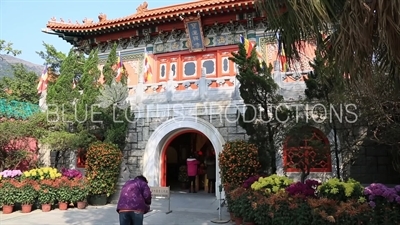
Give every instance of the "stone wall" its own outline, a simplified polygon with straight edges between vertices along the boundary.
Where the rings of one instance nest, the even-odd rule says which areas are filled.
[[[350,176],[364,184],[376,183],[376,182],[388,184],[398,184],[400,181],[400,173],[396,172],[393,168],[390,155],[387,146],[378,145],[371,143],[369,143],[361,148],[359,155],[355,162],[351,167],[350,172]]]
[[[169,117],[165,117],[158,115],[153,115],[152,117],[142,118],[138,118],[135,123],[130,123],[129,125],[127,139],[127,146],[124,151],[124,157],[126,164],[126,166],[129,170],[131,178],[136,176],[142,174],[142,158],[148,141],[153,132],[162,124],[168,120],[175,118],[174,116]],[[198,115],[198,118],[202,119],[210,123],[217,129],[224,139],[225,141],[240,140],[244,140],[248,139],[245,130],[238,125],[237,112],[235,107],[231,107],[233,108],[223,111],[227,113],[215,115]]]

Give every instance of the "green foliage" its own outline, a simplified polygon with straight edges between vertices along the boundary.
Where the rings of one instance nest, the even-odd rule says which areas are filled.
[[[20,182],[20,186],[17,190],[17,197],[16,202],[23,204],[21,205],[28,204],[33,204],[37,198],[38,196],[39,185],[36,181],[27,179],[22,179]]]
[[[125,147],[126,139],[126,134],[129,122],[133,120],[133,116],[130,111],[129,104],[126,99],[128,96],[128,89],[125,84],[113,82],[109,85],[105,84],[101,92],[97,99],[97,103],[101,108],[101,119],[103,128],[103,132],[105,141],[117,144],[121,150]]]
[[[351,199],[356,200],[361,199],[359,198],[363,196],[363,190],[364,190],[362,186],[359,182],[352,179],[350,179],[347,181],[340,181],[340,180],[336,178],[332,178],[318,187],[318,191],[320,196],[327,197],[327,198],[345,202]]]
[[[114,144],[103,142],[95,142],[90,145],[87,151],[86,171],[85,175],[89,183],[89,194],[96,195],[105,194],[108,196],[112,195],[115,192],[116,184],[120,170],[120,165],[122,161],[122,153],[118,146]]]
[[[257,191],[262,190],[266,195],[270,195],[272,193],[276,193],[286,190],[284,189],[294,182],[293,181],[293,180],[288,178],[288,177],[283,176],[279,176],[275,174],[272,175],[267,177],[260,177],[258,181],[254,182],[251,186],[252,189]]]
[[[39,100],[39,96],[37,95],[37,91],[36,86],[37,88],[38,77],[36,73],[31,71],[28,71],[23,64],[16,64],[11,66],[13,71],[14,77],[3,77],[0,81],[0,89],[5,91],[0,92],[0,97],[8,100],[12,100],[37,104]]]
[[[117,50],[116,52],[117,46],[117,45],[115,42],[112,48],[109,53],[107,61],[103,68],[103,73],[105,84],[107,84],[109,85],[115,80],[116,72],[117,55]]]
[[[71,202],[76,203],[74,202],[78,202],[85,201],[86,200],[89,194],[89,187],[87,182],[86,179],[74,179],[72,181],[71,196],[72,194]]]
[[[67,131],[61,130],[60,131],[50,132],[47,133],[41,140],[42,142],[47,144],[53,151],[61,151],[67,149],[74,149],[82,147],[86,147],[93,141],[94,141],[93,137],[86,131],[85,130],[81,131],[78,133],[72,133]]]
[[[58,73],[63,61],[65,60],[67,56],[62,52],[58,51],[57,50],[53,45],[47,44],[44,41],[43,44],[45,51],[40,51],[35,52],[46,62],[44,63],[48,65],[48,68],[51,68],[51,71]]]
[[[10,53],[15,56],[21,54],[21,51],[19,50],[14,49],[12,45],[14,45],[10,42],[6,42],[5,40],[1,40],[0,38],[0,52],[5,52],[6,54],[10,54]]]
[[[1,206],[6,205],[13,205],[18,202],[17,201],[18,192],[14,182],[13,179],[3,179],[0,183],[0,204]]]
[[[248,135],[252,136],[250,141],[258,147],[260,160],[263,170],[270,169],[273,174],[276,170],[276,148],[275,141],[278,128],[281,124],[279,121],[285,121],[289,113],[281,107],[277,108],[276,106],[283,101],[283,97],[278,94],[279,86],[275,83],[272,73],[272,66],[267,67],[264,61],[261,65],[254,48],[249,58],[243,44],[239,44],[239,49],[238,53],[232,53],[233,57],[229,59],[238,65],[238,74],[236,76],[240,83],[240,94],[245,104],[255,106],[247,108],[244,116],[240,115],[240,126],[244,128]],[[269,116],[268,112],[271,112],[273,116]],[[276,120],[275,115],[281,120]],[[260,106],[264,110],[260,111]]]
[[[72,188],[71,183],[73,182],[64,177],[62,177],[61,180],[63,182],[60,182],[59,186],[56,188],[57,194],[56,200],[63,203],[67,203],[71,202],[73,197],[72,194]]]
[[[84,59],[82,56],[78,56],[72,49],[68,55],[63,62],[60,69],[60,75],[54,84],[49,85],[47,92],[47,103],[50,107],[53,105],[56,109],[64,114],[69,116],[74,115],[74,108],[73,103],[80,95],[77,89],[72,89],[73,80],[77,74],[82,74],[83,71]]]
[[[38,193],[38,202],[41,204],[53,204],[57,198],[57,189],[54,187],[53,182],[54,181],[48,180],[42,180],[40,184],[40,189]]]

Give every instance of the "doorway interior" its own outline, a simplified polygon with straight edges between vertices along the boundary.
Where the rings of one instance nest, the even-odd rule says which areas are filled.
[[[198,171],[198,191],[205,190],[207,187],[207,182],[206,177],[207,171],[205,165],[205,159],[212,155],[215,156],[215,151],[209,139],[204,134],[193,131],[186,131],[183,133],[179,133],[171,138],[167,143],[164,150],[164,183],[165,186],[170,186],[171,190],[185,190],[189,188],[188,183],[182,182],[179,178],[182,174],[182,169],[186,175],[186,159],[192,154],[200,163]]]

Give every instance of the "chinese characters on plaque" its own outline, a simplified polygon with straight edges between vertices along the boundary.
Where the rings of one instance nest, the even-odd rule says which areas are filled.
[[[195,52],[200,51],[204,51],[205,49],[204,39],[201,22],[201,18],[202,17],[199,16],[195,17],[184,18],[186,32],[188,37],[188,46],[190,51]]]

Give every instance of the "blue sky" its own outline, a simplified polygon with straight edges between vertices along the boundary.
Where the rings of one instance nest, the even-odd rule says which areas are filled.
[[[106,0],[85,0],[81,1],[73,0],[42,0],[38,1],[32,0],[27,0],[23,1],[17,0],[0,0],[0,39],[13,43],[14,48],[22,51],[22,54],[17,57],[38,64],[44,64],[43,60],[34,52],[44,50],[43,41],[56,47],[58,50],[67,53],[72,46],[57,36],[43,33],[41,29],[46,27],[47,22],[53,17],[60,19],[82,22],[85,17],[97,21],[99,13],[105,13],[108,19],[112,19],[127,16],[135,13],[137,8],[145,0],[118,0],[114,1]],[[172,1],[146,0],[148,3],[148,9],[156,8],[174,4],[192,1],[193,0],[176,0]]]

